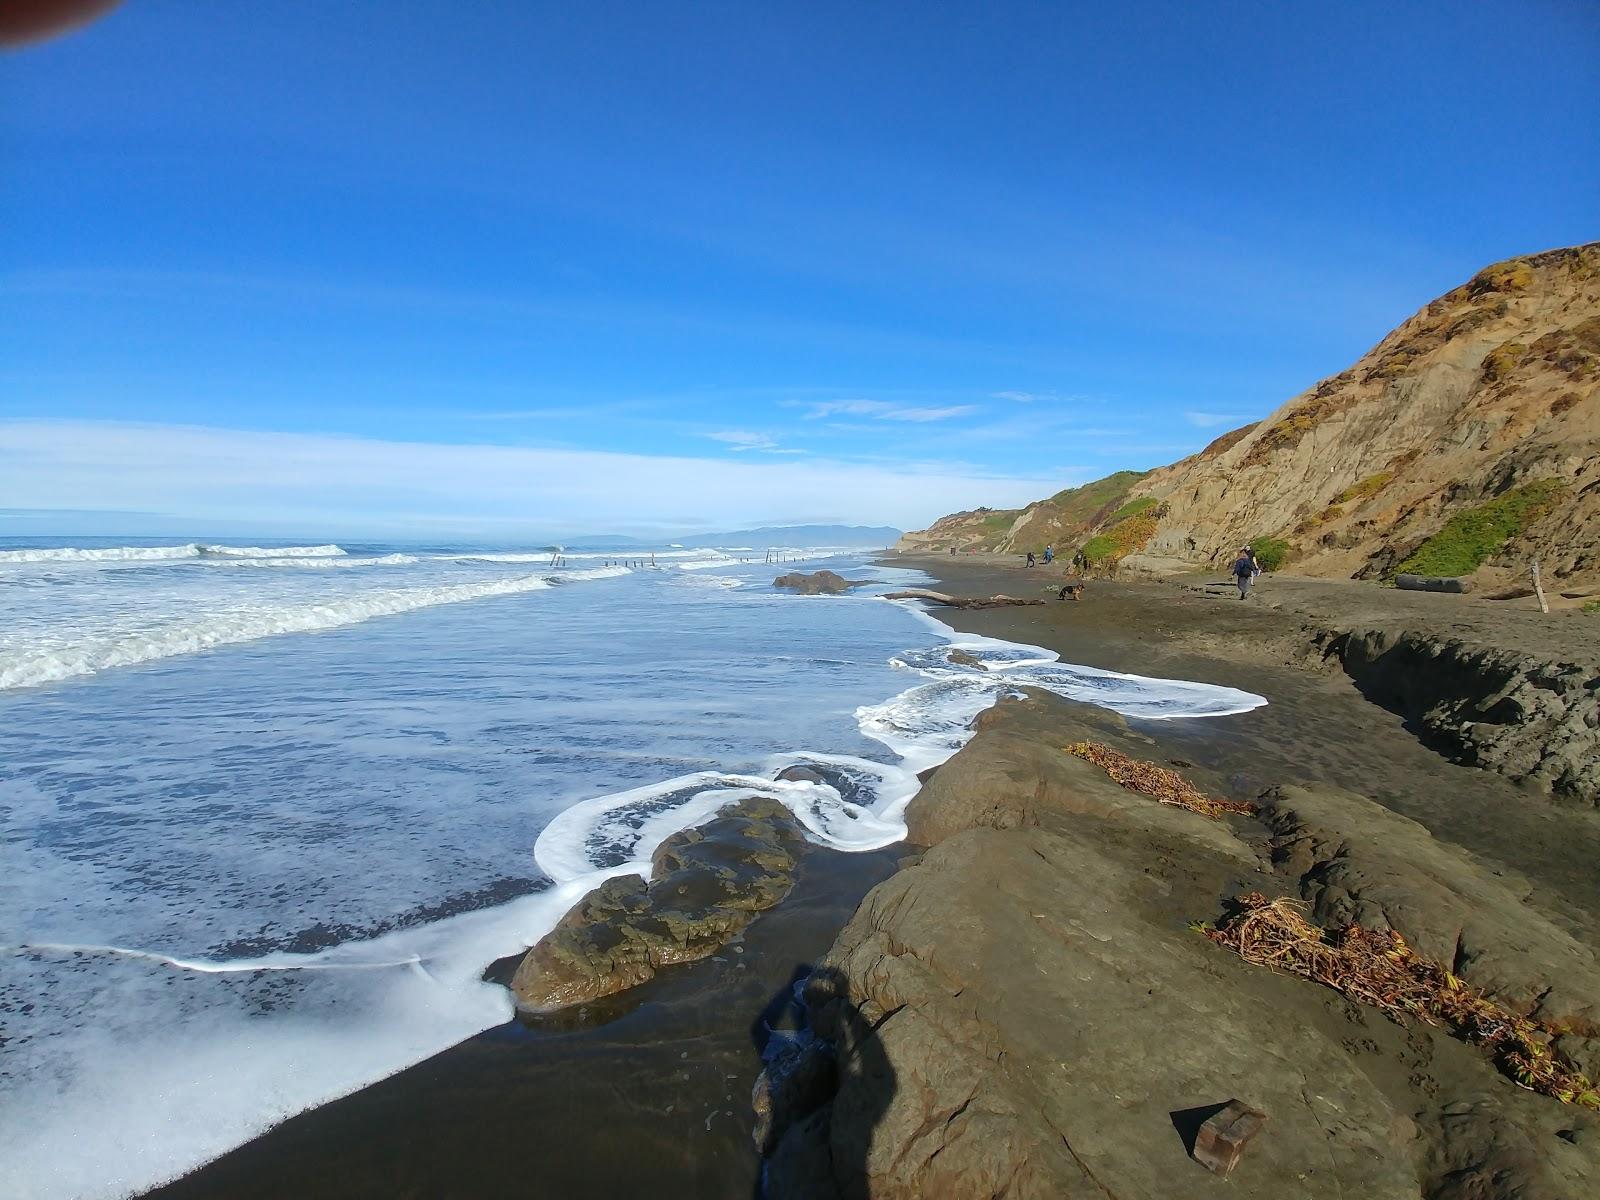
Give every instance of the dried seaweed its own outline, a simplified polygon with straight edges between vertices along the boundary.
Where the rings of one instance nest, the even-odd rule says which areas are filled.
[[[1065,746],[1066,751],[1099,767],[1124,788],[1150,796],[1162,803],[1179,807],[1216,819],[1227,813],[1249,814],[1254,811],[1251,806],[1237,802],[1217,799],[1202,792],[1177,773],[1161,766],[1130,757],[1102,744],[1086,741]]]
[[[1570,1103],[1600,1110],[1600,1089],[1552,1050],[1551,1040],[1561,1032],[1547,1024],[1512,1012],[1468,985],[1443,966],[1415,952],[1397,931],[1369,931],[1356,924],[1328,933],[1306,918],[1299,903],[1289,898],[1269,899],[1257,891],[1237,898],[1238,911],[1215,928],[1204,928],[1205,936],[1241,955],[1246,961],[1317,981],[1356,1001],[1376,1007],[1398,1022],[1410,1017],[1448,1029],[1468,1041],[1484,1046],[1502,1070],[1522,1087]]]

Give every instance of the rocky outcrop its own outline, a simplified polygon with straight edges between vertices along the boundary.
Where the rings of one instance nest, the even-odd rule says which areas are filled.
[[[759,1131],[772,1199],[966,1200],[971,1197],[1198,1197],[1215,1195],[1219,1181],[1186,1155],[1196,1127],[1222,1104],[1237,1098],[1271,1118],[1225,1186],[1238,1197],[1343,1197],[1512,1200],[1592,1194],[1600,1180],[1600,1122],[1591,1114],[1518,1089],[1475,1049],[1426,1026],[1401,1027],[1316,985],[1242,963],[1190,928],[1240,890],[1299,891],[1323,919],[1383,921],[1527,1009],[1582,1024],[1595,1000],[1593,952],[1538,909],[1520,882],[1492,874],[1416,825],[1356,795],[1284,790],[1264,796],[1261,816],[1208,819],[1127,791],[1061,746],[1092,739],[1134,755],[1155,752],[1150,738],[1112,715],[1037,694],[990,709],[972,742],[934,774],[906,814],[914,838],[932,848],[868,895],[804,989],[814,1042],[798,1041],[764,1091],[767,1115]]]
[[[859,581],[849,580],[831,571],[823,569],[813,573],[791,572],[775,578],[773,586],[792,590],[805,595],[833,595],[844,594],[855,587],[863,586],[870,581]]]
[[[789,891],[803,834],[788,809],[774,800],[752,798],[727,806],[710,823],[671,835],[653,855],[651,882],[637,875],[614,877],[589,893],[523,958],[510,983],[520,1009],[545,1013],[602,998],[646,982],[663,966],[706,958],[727,943],[760,913],[778,903]]]
[[[1323,635],[1323,652],[1336,658],[1367,697],[1404,716],[1426,742],[1461,762],[1491,770],[1582,804],[1600,805],[1600,664],[1552,661],[1510,651],[1479,647],[1425,633],[1368,630]]]

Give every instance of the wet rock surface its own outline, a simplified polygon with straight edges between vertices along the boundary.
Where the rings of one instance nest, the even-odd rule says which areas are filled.
[[[763,911],[778,903],[789,891],[803,837],[798,824],[783,804],[755,797],[727,806],[706,825],[678,832],[662,843],[652,860],[651,882],[635,874],[612,878],[588,894],[523,958],[510,983],[520,1009],[536,1013],[558,1010],[618,993],[652,978],[661,967],[703,959],[724,946]]]
[[[1214,1195],[1220,1181],[1188,1156],[1199,1117],[1236,1098],[1271,1117],[1225,1185],[1238,1197],[1390,1197],[1507,1200],[1596,1194],[1600,1173],[1594,1114],[1518,1088],[1477,1049],[1426,1025],[1401,1026],[1318,985],[1247,964],[1198,935],[1189,923],[1214,917],[1225,898],[1249,889],[1304,895],[1319,916],[1338,924],[1357,914],[1388,921],[1420,947],[1460,961],[1481,986],[1578,1021],[1590,1010],[1592,954],[1555,916],[1538,910],[1517,880],[1496,874],[1415,824],[1360,796],[1283,789],[1263,797],[1261,817],[1205,818],[1127,791],[1059,747],[1088,736],[1133,754],[1153,752],[1148,735],[1117,718],[1051,697],[1035,694],[984,713],[976,738],[932,776],[907,813],[915,838],[932,848],[870,893],[804,989],[813,1033],[833,1049],[834,1093],[784,1110],[782,1079],[766,1090],[767,1193],[777,1200],[826,1197],[1194,1197]],[[1225,780],[1200,770],[1195,783],[1217,789]]]
[[[1447,637],[1408,631],[1365,630],[1328,638],[1328,649],[1368,697],[1405,716],[1427,743],[1460,760],[1551,791],[1557,798],[1600,807],[1600,663],[1541,658],[1505,650],[1471,646]]]
[[[1439,841],[1421,825],[1355,794],[1329,788],[1286,787],[1273,789],[1262,798],[1259,813],[1272,831],[1273,856],[1319,923],[1330,929],[1352,924],[1399,931],[1414,948],[1512,1009],[1587,1035],[1600,1034],[1600,964],[1594,947],[1528,904],[1532,886],[1505,870],[1490,870],[1459,849]]]

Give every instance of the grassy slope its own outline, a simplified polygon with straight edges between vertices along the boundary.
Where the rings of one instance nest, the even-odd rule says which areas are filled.
[[[1050,544],[1056,545],[1058,553],[1067,554],[1074,550],[1093,527],[1104,522],[1113,514],[1122,515],[1119,510],[1131,488],[1149,473],[1138,471],[1122,471],[1078,487],[1067,489],[1033,506],[1031,518],[1012,548],[1020,552],[1029,549],[1037,551]]]

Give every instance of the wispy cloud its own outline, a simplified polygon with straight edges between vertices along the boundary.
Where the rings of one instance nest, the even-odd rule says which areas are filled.
[[[1196,428],[1207,429],[1223,426],[1235,426],[1243,424],[1252,419],[1249,414],[1227,413],[1215,413],[1191,410],[1184,413],[1185,419]]]
[[[1019,403],[1031,403],[1043,399],[1052,399],[1053,396],[1025,391],[1008,390],[991,393],[991,398]]]
[[[786,454],[803,454],[804,450],[781,447],[771,435],[759,432],[730,430],[706,433],[704,437],[726,444],[735,452],[752,451]]]
[[[864,400],[837,400],[807,404],[807,419],[814,419],[840,415],[864,417],[872,420],[923,423],[942,421],[971,414],[980,410],[976,405],[956,405],[937,407],[904,405],[886,401]]]

